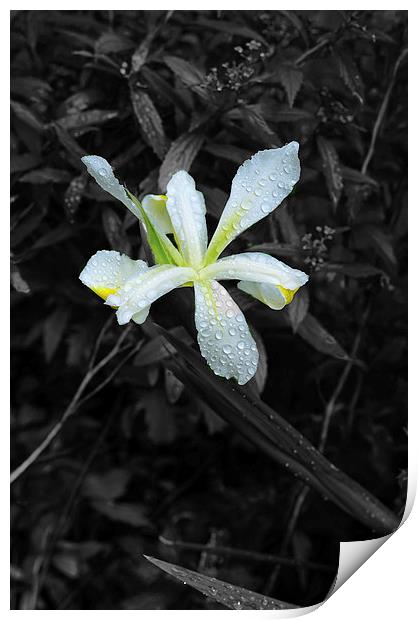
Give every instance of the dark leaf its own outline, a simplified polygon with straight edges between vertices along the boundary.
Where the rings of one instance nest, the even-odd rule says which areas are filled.
[[[224,32],[231,35],[236,35],[248,39],[254,39],[266,45],[268,45],[264,37],[258,32],[244,25],[232,21],[215,20],[202,17],[197,24],[203,27],[212,28],[221,32]]]
[[[134,527],[140,527],[149,526],[150,523],[145,514],[145,510],[143,505],[138,503],[117,503],[101,501],[93,501],[92,505],[96,511],[106,516],[111,520],[125,523]]]
[[[50,362],[61,341],[67,326],[69,318],[69,312],[65,307],[57,310],[46,318],[43,325],[43,341],[45,358],[47,362]]]
[[[173,72],[183,83],[187,87],[194,91],[201,97],[206,100],[211,99],[210,93],[205,85],[204,74],[193,64],[181,58],[174,56],[164,56],[164,61]]]
[[[151,31],[140,44],[136,49],[133,54],[131,60],[131,66],[133,72],[137,72],[141,70],[147,59],[149,52],[150,46],[154,37],[154,33],[155,32]]]
[[[337,56],[338,67],[340,76],[351,93],[359,102],[362,106],[364,103],[364,86],[357,66],[352,58],[348,55],[338,51]]]
[[[130,474],[126,469],[117,469],[109,470],[102,474],[89,474],[86,478],[83,484],[83,494],[94,500],[104,500],[109,501],[114,500],[120,497],[124,494],[130,479]]]
[[[22,172],[35,168],[41,164],[41,158],[37,155],[26,153],[21,155],[12,154],[11,159],[10,170],[11,174]]]
[[[100,125],[109,121],[117,117],[119,112],[111,110],[101,110],[97,109],[83,112],[70,114],[65,117],[61,118],[56,121],[62,128],[72,130],[85,128],[87,127]]]
[[[86,187],[87,183],[87,175],[84,173],[73,178],[66,191],[64,195],[64,204],[69,221],[72,222],[76,213],[78,209]]]
[[[343,182],[338,155],[333,143],[318,135],[317,142],[318,147],[321,157],[323,170],[327,185],[328,191],[333,204],[334,210],[337,206],[343,189]]]
[[[170,404],[174,404],[180,399],[184,389],[184,386],[170,370],[165,369],[164,377],[165,391],[167,399]]]
[[[121,220],[114,210],[109,207],[103,207],[101,210],[103,226],[107,238],[111,247],[111,248],[124,254],[129,254],[130,250],[130,243],[123,229]]]
[[[345,263],[330,263],[325,264],[322,269],[327,272],[334,273],[340,273],[347,276],[355,278],[365,278],[383,274],[382,270],[368,264],[355,263],[351,264]]]
[[[189,171],[191,166],[201,147],[204,141],[204,135],[199,132],[185,133],[172,143],[170,148],[167,153],[161,166],[159,176],[159,187],[161,192],[165,192],[167,184],[171,178],[173,174],[179,170],[184,170]]]
[[[134,43],[130,39],[123,37],[118,34],[114,32],[104,32],[95,43],[95,54],[105,54],[116,53],[129,50],[134,47]]]
[[[30,293],[30,288],[27,282],[23,278],[17,265],[12,262],[11,265],[11,283],[13,287],[17,292],[26,294]]]
[[[297,332],[300,325],[305,318],[307,314],[309,306],[309,294],[305,286],[298,291],[293,300],[287,307],[288,314],[291,326],[294,333]]]
[[[157,444],[167,444],[174,441],[176,434],[176,427],[173,407],[169,404],[164,395],[161,391],[154,389],[143,395],[140,407],[145,409],[145,418],[148,429],[148,435],[150,440]]]
[[[300,247],[297,245],[293,245],[289,243],[265,243],[259,245],[251,246],[248,251],[260,252],[264,252],[270,254],[281,257],[298,257],[300,253]]]
[[[148,144],[154,151],[162,161],[168,149],[168,141],[165,135],[161,118],[153,102],[147,93],[139,89],[131,87],[131,99],[133,108],[144,138]]]
[[[27,107],[25,105],[15,101],[12,101],[11,104],[12,109],[16,116],[24,123],[28,125],[38,133],[42,133],[44,129],[44,125],[42,122],[35,113],[34,113]]]
[[[71,177],[68,171],[59,169],[51,168],[44,168],[29,172],[20,177],[20,182],[25,183],[37,184],[58,183],[66,183],[70,181]]]
[[[285,89],[289,104],[290,108],[292,108],[297,94],[302,84],[303,80],[303,75],[302,71],[290,64],[281,64],[277,69],[277,75],[280,82]]]
[[[350,359],[348,355],[331,334],[320,324],[318,320],[308,313],[303,320],[298,326],[298,335],[308,342],[312,347],[321,352],[336,358],[337,359],[345,360]]]

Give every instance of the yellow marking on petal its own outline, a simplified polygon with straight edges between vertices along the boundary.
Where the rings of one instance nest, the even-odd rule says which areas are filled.
[[[165,195],[156,195],[156,197],[164,201],[165,202],[167,202],[168,197]]]
[[[299,287],[293,290],[287,289],[279,285],[277,285],[278,288],[285,298],[286,302],[286,305],[290,304],[293,300],[294,296],[299,289]]]
[[[94,286],[90,289],[94,292],[104,300],[106,301],[107,297],[112,294],[116,293],[118,289],[113,288],[99,287],[101,286],[95,287]]]

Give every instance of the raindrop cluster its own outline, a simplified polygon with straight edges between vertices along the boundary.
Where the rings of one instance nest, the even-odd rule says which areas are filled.
[[[195,290],[196,304],[195,319],[198,332],[198,341],[202,354],[215,374],[228,378],[235,377],[239,384],[245,384],[256,372],[259,354],[254,340],[251,335],[247,324],[241,311],[224,288],[216,281],[204,282],[195,282]]]

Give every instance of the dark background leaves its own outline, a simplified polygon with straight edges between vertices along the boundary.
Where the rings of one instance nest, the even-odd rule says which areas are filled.
[[[399,514],[403,506],[406,478],[406,156],[406,13],[401,11],[240,11],[15,11],[12,16],[11,153],[12,221],[12,466],[17,467],[41,442],[66,409],[87,372],[97,343],[94,365],[114,348],[122,332],[108,312],[78,281],[78,275],[91,253],[109,247],[143,258],[140,234],[132,216],[87,178],[79,157],[88,152],[106,156],[129,189],[138,194],[163,191],[171,174],[180,167],[190,170],[207,199],[209,229],[214,230],[238,165],[252,153],[296,139],[301,145],[302,178],[285,206],[237,239],[231,251],[259,248],[311,273],[310,285],[289,309],[277,314],[234,291],[264,346],[262,374],[252,388],[263,391],[263,399],[318,446],[325,410],[333,404],[325,454]],[[300,606],[323,600],[338,562],[338,541],[367,536],[365,531],[339,510],[310,492],[297,514],[301,485],[252,447],[167,370],[170,355],[161,338],[149,324],[131,329],[107,365],[97,373],[52,444],[12,486],[12,609],[138,609],[209,608],[218,605],[172,581],[141,557],[144,553]],[[192,310],[190,290],[181,290],[155,305],[153,317],[185,342],[194,342],[187,331]],[[354,350],[355,361],[334,403],[335,388]],[[284,556],[292,563],[262,562],[257,554]],[[253,557],[225,552],[229,548],[255,552]]]

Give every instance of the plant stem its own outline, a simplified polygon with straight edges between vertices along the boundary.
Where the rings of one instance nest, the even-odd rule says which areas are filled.
[[[69,404],[62,415],[60,420],[54,425],[45,438],[33,452],[11,473],[10,482],[12,484],[28,469],[49,446],[61,430],[66,422],[79,408],[81,396],[89,383],[98,372],[119,353],[123,342],[131,328],[129,324],[122,333],[111,351],[99,362],[94,366],[89,369],[81,382]],[[103,329],[99,334],[98,339],[103,338]],[[94,349],[93,356],[95,357],[96,353]]]
[[[378,134],[382,124],[387,108],[390,96],[394,87],[398,70],[400,65],[407,53],[407,49],[404,49],[401,53],[397,60],[387,89],[379,111],[373,128],[371,140],[368,151],[364,160],[361,170],[361,174],[366,174],[369,165],[373,155]]]

